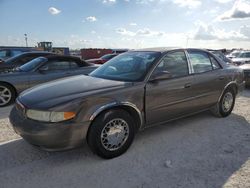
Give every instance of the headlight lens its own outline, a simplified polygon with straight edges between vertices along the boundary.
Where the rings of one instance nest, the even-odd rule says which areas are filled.
[[[27,117],[34,120],[46,122],[59,122],[71,119],[75,117],[76,116],[75,112],[50,112],[46,111],[30,110],[30,109],[26,111],[26,113]]]

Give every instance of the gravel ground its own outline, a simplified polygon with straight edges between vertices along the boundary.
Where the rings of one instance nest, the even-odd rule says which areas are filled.
[[[117,158],[110,160],[103,160],[92,154],[86,144],[81,148],[65,152],[57,152],[51,153],[39,150],[31,146],[14,134],[7,119],[10,107],[0,109],[0,188],[27,187],[87,187],[105,187],[110,188],[114,187],[155,188],[177,187],[190,188],[215,188],[219,187],[230,188],[250,188],[250,90],[248,89],[238,98],[235,109],[232,115],[227,118],[216,118],[207,112],[160,126],[148,129],[138,134],[131,148],[123,155]]]

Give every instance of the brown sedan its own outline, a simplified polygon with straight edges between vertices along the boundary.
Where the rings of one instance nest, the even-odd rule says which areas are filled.
[[[81,146],[85,139],[93,152],[104,158],[112,158],[120,155],[128,149],[132,142],[137,131],[172,120],[210,109],[216,116],[223,117],[229,116],[233,109],[236,95],[244,88],[243,71],[236,67],[227,65],[215,56],[207,51],[196,49],[172,49],[162,48],[160,49],[146,49],[127,52],[116,57],[97,69],[88,76],[81,75],[55,81],[32,88],[20,94],[10,114],[10,120],[16,133],[32,144],[47,150],[60,150]]]

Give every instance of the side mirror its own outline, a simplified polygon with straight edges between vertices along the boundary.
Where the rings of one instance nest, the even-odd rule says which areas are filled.
[[[39,68],[39,72],[41,73],[45,73],[44,72],[48,71],[49,67],[47,66],[43,66]]]
[[[153,82],[157,81],[164,80],[168,79],[172,77],[172,74],[170,72],[166,71],[162,71],[157,73],[153,75],[152,75],[149,81]]]

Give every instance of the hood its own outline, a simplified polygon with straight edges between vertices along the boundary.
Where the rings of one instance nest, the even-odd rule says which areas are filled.
[[[241,69],[246,70],[250,70],[250,64],[246,64],[239,66]]]
[[[28,108],[39,108],[37,109],[49,108],[81,97],[91,96],[97,92],[101,92],[114,89],[121,87],[125,87],[126,82],[115,81],[98,78],[82,75],[78,75],[80,76],[75,76],[57,80],[55,81],[48,82],[44,84],[39,85],[27,90],[20,94],[18,100]]]
[[[26,73],[27,75],[27,72],[24,72],[16,70],[11,69],[7,70],[1,70],[0,68],[0,77],[8,77],[20,75]]]

